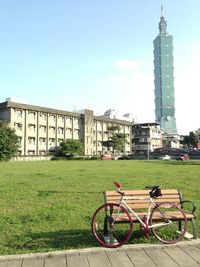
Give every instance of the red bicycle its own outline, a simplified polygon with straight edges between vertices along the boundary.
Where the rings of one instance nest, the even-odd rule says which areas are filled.
[[[117,193],[121,195],[119,203],[107,203],[99,207],[95,212],[92,218],[92,231],[96,240],[103,246],[110,248],[116,248],[128,242],[131,236],[133,224],[130,213],[139,221],[142,228],[147,232],[151,230],[154,236],[160,241],[167,244],[172,244],[177,242],[181,240],[184,236],[187,230],[187,220],[184,211],[175,204],[166,202],[161,203],[157,203],[153,200],[157,197],[162,195],[161,190],[159,186],[145,187],[150,190],[148,198],[132,197],[131,199],[138,200],[144,200],[149,203],[147,212],[144,220],[132,209],[131,209],[126,201],[130,199],[131,198],[125,195],[123,191],[121,191],[121,186],[119,182],[115,182],[116,188]],[[179,222],[175,218],[182,218],[181,229],[177,232]]]

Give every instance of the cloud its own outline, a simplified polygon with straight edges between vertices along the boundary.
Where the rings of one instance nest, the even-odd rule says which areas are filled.
[[[127,70],[134,70],[141,66],[142,65],[142,61],[137,61],[129,60],[119,59],[121,60],[117,60],[113,65],[113,67],[120,69]]]

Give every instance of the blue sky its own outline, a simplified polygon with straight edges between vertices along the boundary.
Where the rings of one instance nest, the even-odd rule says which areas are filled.
[[[0,32],[1,36],[0,43],[0,103],[8,97],[30,104],[73,111],[86,108],[93,109],[96,114],[101,114],[109,108],[115,109],[117,114],[131,113],[136,120],[143,122],[155,121],[154,106],[153,46],[153,39],[157,36],[161,5],[165,8],[163,12],[168,24],[167,31],[174,36],[174,66],[177,129],[180,134],[187,134],[191,131],[200,128],[200,122],[197,117],[200,97],[200,19],[199,15],[200,7],[199,0],[104,0],[0,0]]]

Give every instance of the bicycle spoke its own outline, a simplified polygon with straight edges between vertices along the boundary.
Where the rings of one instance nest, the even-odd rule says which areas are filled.
[[[187,221],[183,211],[176,205],[175,204],[167,203],[160,203],[158,206],[153,209],[151,214],[150,221],[153,233],[157,239],[164,243],[170,244],[175,243],[182,239],[187,229]],[[180,227],[180,218],[182,222]]]
[[[132,229],[132,224],[130,216],[128,212],[124,208],[117,204],[105,204],[100,207],[95,213],[92,220],[92,230],[95,237],[98,242],[103,246],[112,248],[121,246],[122,245],[128,241],[131,235]],[[127,223],[120,223],[120,217],[122,216],[126,219]]]

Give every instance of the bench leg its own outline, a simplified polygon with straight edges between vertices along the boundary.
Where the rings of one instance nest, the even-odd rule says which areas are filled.
[[[197,239],[197,234],[196,223],[194,218],[192,218],[191,223],[192,223],[192,227],[193,239]]]
[[[104,219],[104,236],[107,236],[108,234],[108,219],[107,214]]]
[[[196,223],[194,218],[191,219],[192,229],[192,239],[197,239],[198,237],[196,226]],[[181,221],[179,221],[178,226],[178,230],[181,231]]]
[[[178,224],[178,230],[181,231],[181,221],[179,221]]]

